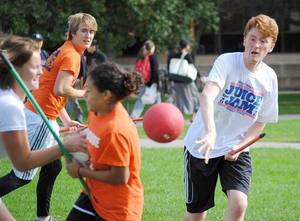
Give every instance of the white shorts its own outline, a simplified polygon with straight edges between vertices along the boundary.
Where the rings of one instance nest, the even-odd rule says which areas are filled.
[[[51,147],[57,144],[57,142],[45,123],[39,114],[37,114],[26,108],[24,110],[26,118],[27,129],[29,144],[32,152],[33,151]],[[39,168],[39,167],[23,172],[21,172],[17,170],[12,166],[15,174],[18,178],[25,180],[32,180],[37,172]],[[56,120],[52,120],[48,119],[49,123],[57,135],[59,136],[59,126]]]

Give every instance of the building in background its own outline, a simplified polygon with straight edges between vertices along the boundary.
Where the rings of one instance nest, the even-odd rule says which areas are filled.
[[[220,53],[243,50],[242,39],[243,41],[243,30],[249,18],[261,14],[266,14],[275,19],[279,26],[279,34],[275,49],[274,49],[273,53],[300,53],[300,0],[254,0],[250,1],[240,0],[213,0],[217,6],[220,16],[219,29],[218,33],[203,34],[200,39],[200,45],[203,46],[198,49],[197,54],[220,54]],[[240,44],[236,43],[240,42]]]

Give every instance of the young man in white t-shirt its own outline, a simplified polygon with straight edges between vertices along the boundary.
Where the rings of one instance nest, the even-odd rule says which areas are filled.
[[[200,99],[201,107],[184,140],[185,149],[184,162],[186,202],[187,209],[183,220],[205,220],[207,210],[214,206],[214,192],[219,175],[222,189],[228,198],[229,206],[224,220],[243,220],[247,206],[247,196],[249,191],[252,172],[251,157],[248,149],[232,156],[228,153],[247,143],[261,133],[267,122],[278,122],[278,94],[277,77],[274,71],[262,61],[274,48],[278,34],[278,27],[275,20],[265,15],[259,15],[250,19],[245,27],[243,44],[245,48],[243,53],[231,53],[223,54],[217,58],[208,77]]]

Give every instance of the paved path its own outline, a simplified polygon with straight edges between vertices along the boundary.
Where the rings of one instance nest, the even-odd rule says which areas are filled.
[[[141,138],[141,146],[145,148],[183,148],[183,140],[179,139],[173,141],[168,143],[159,143],[149,139],[145,138]],[[270,142],[266,142],[260,141],[255,143],[250,147],[253,148],[261,148],[265,147],[280,148],[287,148],[300,149],[300,143],[290,143]]]
[[[152,140],[148,138],[140,138],[141,144],[142,147],[147,148],[183,148],[183,140],[181,139],[177,139],[171,142],[167,143],[159,143]],[[257,148],[261,147],[261,148],[265,147],[280,148],[289,148],[300,149],[300,143],[290,143],[284,142],[286,143],[274,142],[266,142],[260,141],[255,143],[250,147],[253,148]],[[287,120],[300,119],[300,114],[292,114],[288,115],[279,115],[279,120]],[[142,121],[137,121],[137,126],[142,126]],[[185,120],[185,124],[190,125],[190,121],[189,120]]]
[[[167,143],[159,143],[154,141],[147,138],[141,138],[141,146],[147,148],[183,148],[183,140],[179,139],[177,139],[171,142]],[[261,148],[265,147],[280,148],[289,148],[300,149],[300,143],[292,143],[270,142],[266,142],[260,141],[255,143],[250,147],[253,148],[257,148],[261,147]],[[296,114],[292,114],[290,115],[279,115],[279,120],[287,120],[300,119],[300,115]],[[186,124],[190,124],[189,120],[184,121]],[[137,122],[138,125],[142,125],[142,122]]]

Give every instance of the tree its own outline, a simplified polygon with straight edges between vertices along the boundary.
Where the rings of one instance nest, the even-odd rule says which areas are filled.
[[[1,31],[5,33],[13,33],[14,35],[29,36],[34,33],[37,32],[41,33],[45,39],[45,47],[53,47],[63,42],[63,32],[68,26],[67,22],[69,15],[79,12],[89,11],[92,14],[97,18],[98,23],[103,23],[103,16],[105,9],[102,3],[95,1],[58,0],[56,1],[26,0],[5,0],[1,3],[0,12],[1,19],[0,24]],[[102,31],[100,26],[98,31]]]
[[[131,0],[133,13],[137,18],[137,23],[141,25],[135,26],[133,31],[141,40],[152,39],[156,44],[159,52],[165,52],[177,46],[180,38],[184,37],[189,38],[195,43],[194,45],[196,48],[199,38],[193,39],[190,35],[191,27],[193,23],[199,37],[201,32],[216,31],[218,27],[218,14],[215,8],[214,3],[210,3],[206,1],[190,0],[180,1],[182,0],[167,0],[145,1],[148,2],[143,4],[138,0]]]
[[[213,0],[218,7],[218,11],[223,22],[229,21],[230,19],[238,14],[245,13],[246,17],[244,18],[246,23],[250,17],[255,16],[259,14],[265,14],[270,16],[276,20],[282,28],[289,28],[289,25],[292,24],[300,27],[300,21],[299,16],[291,17],[292,12],[296,12],[296,14],[300,14],[300,0],[263,0],[265,1],[258,0],[254,0],[250,1],[246,0]],[[279,23],[284,19],[284,25]]]
[[[158,53],[166,53],[168,49],[177,45],[180,38],[190,36],[191,24],[195,24],[196,35],[199,36],[204,32],[217,30],[219,18],[214,3],[207,0],[200,1],[196,0],[108,0],[62,0],[52,1],[30,0],[2,0],[0,11],[0,15],[1,19],[0,24],[1,31],[5,33],[11,33],[22,36],[29,36],[37,31],[45,37],[45,47],[50,48],[59,45],[63,42],[63,31],[67,26],[68,17],[72,14],[80,12],[87,12],[95,17],[99,26],[99,30],[95,37],[100,43],[100,48],[106,52],[111,60],[116,56],[122,55],[123,50],[135,44],[137,40],[142,41],[147,39],[151,39],[155,42]],[[199,39],[195,37],[196,44]]]
[[[242,41],[242,33],[247,22],[250,18],[259,14],[265,14],[275,19],[279,27],[279,35],[277,45],[274,52],[300,52],[300,45],[297,40],[299,35],[300,19],[299,20],[300,8],[300,0],[251,0],[253,1],[245,0],[212,0],[217,6],[219,14],[221,20],[219,30],[218,41],[216,45],[218,45],[218,53],[224,52],[223,49],[224,38],[222,42],[221,34],[241,34],[241,43]]]

